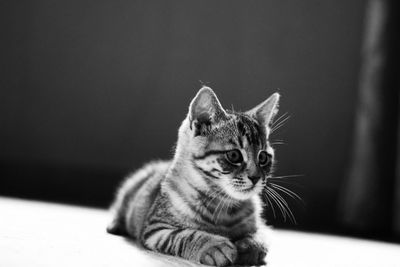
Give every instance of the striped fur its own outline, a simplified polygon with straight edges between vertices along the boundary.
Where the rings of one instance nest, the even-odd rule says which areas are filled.
[[[182,257],[193,261],[216,266],[225,266],[233,263],[244,264],[261,264],[266,253],[265,245],[257,239],[258,231],[263,224],[260,216],[261,210],[261,202],[259,196],[272,170],[274,152],[268,141],[270,123],[277,110],[279,95],[275,94],[251,111],[243,113],[224,110],[213,91],[207,87],[203,87],[192,101],[186,118],[180,127],[177,145],[174,158],[170,161],[161,161],[149,163],[126,179],[119,191],[113,205],[114,217],[108,228],[109,233],[126,235],[136,239],[146,248],[158,252]],[[242,159],[239,163],[232,162],[227,153],[233,150],[239,151]],[[267,152],[271,159],[262,166],[258,158],[261,150]]]

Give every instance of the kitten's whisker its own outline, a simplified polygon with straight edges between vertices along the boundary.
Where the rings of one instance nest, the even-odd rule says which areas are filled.
[[[284,124],[280,124],[276,126],[272,129],[271,128],[270,134],[272,134],[276,131],[283,126],[284,126]]]
[[[271,126],[271,128],[276,128],[277,126],[282,124],[290,118],[290,115],[287,115],[287,111],[286,113],[279,117],[279,120],[276,120]]]
[[[288,112],[286,112],[280,116],[275,120],[272,122],[271,127],[272,127],[278,123],[281,119],[287,115],[288,115]]]
[[[268,201],[268,205],[272,210],[274,218],[276,219],[276,215],[273,205],[270,200],[268,194],[263,194],[263,195],[266,199]]]
[[[283,142],[271,142],[270,145],[285,145],[285,143]]]
[[[225,198],[220,211],[217,216],[216,222],[218,222],[218,221],[222,210],[222,214],[227,211],[224,211],[224,208],[226,204],[228,208],[229,206],[229,196],[228,196]]]
[[[214,193],[213,191],[211,195],[212,197],[210,201],[211,202],[216,198],[221,195],[222,192],[223,194],[222,189],[220,189],[216,190]]]
[[[270,140],[271,145],[272,144],[276,143],[280,143],[284,144],[286,142],[284,140],[280,139],[272,139],[274,140]]]
[[[267,193],[276,204],[279,209],[280,210],[284,220],[285,223],[286,221],[286,213],[281,203],[280,202],[269,189],[268,187],[267,192]]]
[[[275,132],[277,130],[282,127],[285,123],[290,117],[289,115],[288,117],[287,117],[276,125],[271,129],[271,133]]]
[[[282,178],[279,178],[274,180],[270,179],[275,183],[281,183],[289,185],[297,186],[301,187],[305,187],[304,186],[295,181],[290,181],[289,179],[289,181]],[[267,181],[270,183],[271,183],[271,181]]]
[[[224,198],[224,197],[223,195],[220,199],[219,197],[219,201],[218,204],[215,209],[213,213],[213,216],[212,217],[215,222],[216,222],[215,218],[215,214],[216,215],[218,214],[218,210],[220,206],[221,205]]]
[[[271,190],[269,192],[271,196],[272,196],[274,200],[275,198],[275,201],[279,206],[281,210],[281,212],[284,218],[284,221],[285,223],[288,216],[290,219],[290,215],[284,205],[279,197]],[[271,189],[270,187],[269,189]]]
[[[284,210],[282,205],[281,205],[279,201],[272,193],[269,189],[268,187],[266,191],[268,196],[270,196],[272,201],[275,202],[276,205],[279,209],[282,215],[285,222],[286,222],[286,214]]]
[[[285,193],[289,196],[295,199],[297,199],[301,201],[302,202],[303,202],[302,198],[297,194],[291,190],[285,187],[278,185],[279,184],[270,183],[272,187]]]
[[[218,213],[216,221],[217,223],[220,217],[220,214],[222,214],[227,211],[227,208],[226,210],[225,207],[229,207],[230,198],[231,197],[227,195],[223,200],[223,203],[219,213]],[[224,208],[225,210],[224,212]]]
[[[282,203],[290,214],[290,215],[289,219],[290,217],[292,221],[294,224],[297,224],[297,222],[294,215],[287,202],[278,192],[271,188],[269,188],[273,191],[271,192],[275,192],[277,197],[282,201]]]
[[[219,201],[217,205],[215,205],[214,210],[212,214],[212,219],[214,220],[215,215],[217,208],[218,210],[218,206],[220,203]],[[217,202],[219,200],[220,201],[222,200],[218,199],[217,198]]]
[[[223,209],[225,202],[225,198],[224,196],[221,200],[221,206],[218,212],[217,211],[217,215],[215,221],[217,224],[219,219],[220,214]]]
[[[217,190],[212,192],[212,194],[210,194],[210,198],[211,198],[208,202],[208,203],[205,208],[206,208],[207,211],[209,206],[212,203],[216,197],[222,192],[222,189],[217,189]],[[212,190],[214,189],[210,189],[208,190]]]
[[[297,174],[299,175],[292,175],[276,176],[268,177],[268,179],[275,179],[290,178],[299,177],[303,177],[306,175],[302,174]]]
[[[283,205],[284,205],[285,209],[287,208],[287,211],[291,214],[289,215],[293,215],[293,213],[292,213],[290,208],[289,207],[287,202],[277,191],[272,188],[270,188],[271,192],[278,198]]]
[[[288,118],[292,117],[289,114],[288,116],[288,112],[286,112],[282,115],[276,120],[272,123],[271,128],[275,128],[276,126],[281,124],[288,120]]]

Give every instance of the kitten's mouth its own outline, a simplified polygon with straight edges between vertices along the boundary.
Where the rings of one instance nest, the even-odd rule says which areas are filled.
[[[249,188],[244,188],[240,187],[236,189],[238,189],[238,191],[245,193],[247,193],[253,191],[255,187],[255,185],[252,185],[254,186],[250,186]]]
[[[242,200],[246,200],[253,196],[257,191],[257,187],[254,185],[250,185],[247,186],[243,185],[241,186],[233,185],[233,188],[228,191],[232,192],[229,194],[235,199]]]

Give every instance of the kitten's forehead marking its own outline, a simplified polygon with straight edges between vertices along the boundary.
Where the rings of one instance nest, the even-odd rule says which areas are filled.
[[[250,161],[251,153],[252,155],[255,150],[256,152],[257,155],[258,152],[258,148],[253,148],[250,144],[247,138],[245,137],[241,137],[243,145],[243,148],[239,149],[241,151],[244,161],[244,162],[248,163]],[[254,156],[258,156],[256,155],[254,155]]]
[[[242,136],[246,138],[250,146],[251,145],[259,145],[264,146],[265,144],[265,137],[258,122],[254,119],[247,115],[243,114],[237,114],[236,117],[236,125],[238,133],[239,141],[239,142],[244,140],[244,139],[239,137]]]
[[[239,149],[242,155],[243,159],[243,161],[247,163],[249,159],[248,156],[247,152],[244,148],[240,148],[242,149]]]

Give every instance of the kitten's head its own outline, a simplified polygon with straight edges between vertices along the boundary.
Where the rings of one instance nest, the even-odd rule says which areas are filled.
[[[189,112],[179,131],[178,147],[177,152],[181,155],[179,159],[186,159],[192,171],[196,172],[209,184],[216,190],[220,190],[234,199],[245,200],[262,191],[267,178],[271,173],[274,160],[274,151],[268,140],[272,120],[278,111],[279,94],[275,93],[266,100],[254,108],[246,112],[237,112],[224,109],[213,91],[207,87],[202,87],[192,101],[189,107]]]

